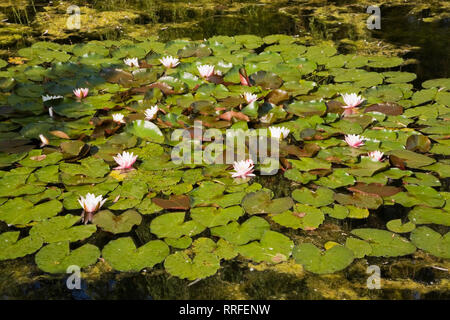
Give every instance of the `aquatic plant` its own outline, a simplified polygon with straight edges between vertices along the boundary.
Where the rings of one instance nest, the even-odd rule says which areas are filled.
[[[253,173],[254,164],[252,160],[250,159],[246,159],[248,160],[243,160],[234,162],[233,167],[235,171],[232,175],[233,178],[245,178],[253,176],[256,176]]]
[[[137,58],[126,58],[128,59],[124,59],[124,63],[128,66],[133,67],[139,67],[139,59]]]
[[[176,58],[171,56],[167,56],[162,58],[161,57],[160,62],[167,68],[174,68],[180,63],[178,58]]]
[[[64,273],[71,263],[87,268],[101,257],[115,270],[139,272],[143,269],[163,268],[170,274],[183,279],[199,279],[215,274],[223,262],[240,256],[241,261],[267,265],[302,265],[306,271],[321,274],[338,272],[366,257],[379,257],[385,261],[392,257],[422,254],[437,264],[437,258],[448,258],[448,233],[445,228],[450,226],[449,195],[445,188],[450,171],[448,144],[449,79],[431,79],[415,89],[410,83],[416,75],[398,70],[405,61],[397,57],[342,54],[332,45],[310,45],[298,38],[279,35],[264,37],[241,35],[235,37],[219,36],[199,41],[176,40],[165,43],[152,38],[135,41],[99,41],[70,45],[42,41],[17,51],[23,64],[0,63],[0,99],[4,102],[0,112],[0,217],[5,231],[0,235],[0,260],[14,259],[33,254],[38,267],[49,273]],[[251,158],[249,142],[245,140],[243,161],[206,162],[201,155],[222,138],[250,136],[253,132],[265,132],[260,141],[279,139],[279,156],[274,163],[276,176],[263,176],[267,163]],[[180,145],[187,144],[192,162],[175,161],[188,155],[173,156]],[[378,212],[395,205],[399,215],[386,222]],[[239,153],[224,144],[217,148],[214,160],[228,151],[235,156]],[[345,222],[351,219],[367,221],[367,227],[355,229]],[[176,129],[184,129],[181,141],[171,140]],[[98,241],[98,230],[115,238]],[[82,218],[72,214],[81,206],[84,211]],[[205,134],[206,129],[215,129],[215,138]],[[132,68],[123,68],[129,56],[137,58],[129,61]],[[328,231],[332,228],[340,231],[334,236]]]
[[[93,213],[94,213],[100,209],[106,201],[108,199],[103,199],[103,195],[95,196],[96,195],[91,193],[87,193],[85,197],[81,196],[78,200],[79,203],[83,209],[82,220],[85,224],[91,221],[92,221]]]
[[[346,143],[351,147],[355,148],[359,148],[360,146],[364,145],[364,139],[358,135],[353,135],[346,135],[345,138]]]
[[[146,119],[147,120],[152,120],[156,115],[159,109],[158,106],[152,106],[151,108],[147,109],[144,111]]]
[[[213,75],[215,70],[215,67],[212,65],[201,65],[197,67],[198,69],[198,71],[201,77],[207,79]]]
[[[124,121],[124,115],[119,113],[114,113],[116,114],[112,114],[113,121],[119,124],[123,124],[127,122]]]
[[[288,128],[284,127],[278,127],[271,126],[269,129],[271,137],[278,139],[282,139],[286,138],[289,134],[290,130]]]
[[[119,166],[114,169],[116,170],[130,170],[136,161],[138,157],[138,156],[132,153],[124,151],[122,154],[117,154],[117,156],[113,157],[113,158]]]
[[[79,99],[81,99],[86,98],[89,92],[89,89],[87,88],[78,88],[73,90],[74,95]]]

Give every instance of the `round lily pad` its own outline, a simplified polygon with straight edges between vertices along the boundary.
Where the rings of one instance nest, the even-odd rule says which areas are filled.
[[[45,272],[54,273],[66,273],[68,268],[73,265],[77,266],[81,268],[94,264],[100,256],[100,250],[95,246],[90,244],[86,244],[74,250],[70,251],[68,240],[63,242],[57,242],[49,244],[42,248],[35,256],[35,261],[38,267]]]
[[[130,232],[134,225],[139,225],[143,219],[140,214],[134,210],[129,210],[119,215],[114,215],[111,211],[107,210],[102,210],[94,215],[92,223],[104,230],[110,232],[114,234]]]
[[[145,268],[151,268],[156,264],[162,262],[169,254],[169,248],[166,243],[160,240],[153,240],[138,248],[137,249],[131,237],[126,237],[111,241],[102,249],[102,257],[115,269],[121,271],[139,271]]]
[[[297,263],[302,264],[308,271],[319,274],[327,274],[336,272],[344,269],[352,263],[354,258],[353,252],[349,249],[340,245],[335,245],[330,250],[322,251],[311,243],[302,243],[295,247],[293,252],[293,256]]]

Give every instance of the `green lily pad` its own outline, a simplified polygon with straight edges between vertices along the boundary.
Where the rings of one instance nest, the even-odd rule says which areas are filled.
[[[415,224],[436,224],[441,225],[450,226],[450,212],[443,209],[431,208],[424,206],[418,205],[411,210],[408,215],[409,220]]]
[[[145,268],[151,268],[155,265],[163,261],[170,253],[168,245],[160,240],[153,240],[138,248],[137,249],[131,237],[126,237],[111,241],[102,249],[102,256],[115,270],[122,271],[139,271]]]
[[[22,198],[15,198],[8,201],[0,207],[0,219],[10,225],[23,225],[28,223],[32,221],[41,221],[52,217],[57,215],[61,211],[63,207],[61,203],[57,200],[53,200],[36,205],[29,201],[27,201]]]
[[[290,257],[294,244],[292,240],[280,233],[272,231],[266,231],[259,242],[255,241],[245,245],[239,246],[237,250],[241,255],[256,262],[260,262],[264,261],[272,263],[277,263],[285,261]]]
[[[20,232],[18,231],[11,232],[7,232],[0,234],[0,261],[19,258],[27,255],[32,254],[41,248],[43,244],[43,240],[38,236],[28,236],[23,238],[19,240]]]
[[[292,196],[295,200],[301,203],[311,205],[317,207],[325,206],[330,204],[334,202],[334,192],[327,188],[323,187],[319,187],[315,191],[305,188],[297,189],[293,191]]]
[[[171,213],[164,214],[153,219],[150,225],[150,229],[152,233],[156,234],[160,238],[178,238],[185,235],[188,236],[193,236],[198,234],[205,230],[205,227],[196,221],[194,220],[184,222],[185,216],[185,212],[175,212]]]
[[[423,226],[419,227],[411,232],[411,240],[418,248],[428,252],[437,257],[443,258],[450,259],[450,232],[448,232],[443,236],[437,232],[427,227]]]
[[[134,135],[141,138],[157,143],[163,143],[164,141],[164,136],[159,128],[153,123],[149,121],[143,120],[135,120],[129,128],[129,132]]]
[[[319,274],[330,274],[344,269],[352,263],[354,259],[353,251],[341,245],[336,245],[324,252],[311,243],[302,243],[295,247],[293,252],[293,256],[297,263],[302,264],[307,271]]]
[[[287,197],[275,199],[271,199],[272,195],[270,191],[259,191],[247,194],[242,201],[242,205],[245,210],[248,214],[255,214],[270,213],[274,214],[283,212],[290,209],[294,204],[293,200],[291,198]]]
[[[281,87],[283,83],[283,80],[277,75],[276,74],[261,70],[253,74],[249,77],[252,84],[255,85],[262,87],[264,89],[277,89]]]
[[[411,222],[410,221],[403,224],[401,220],[402,219],[394,219],[396,220],[392,220],[388,221],[386,225],[387,229],[393,232],[398,233],[406,233],[410,232],[416,228],[415,224]]]
[[[183,236],[183,237],[175,239],[176,238],[165,238],[164,241],[167,244],[172,247],[181,249],[185,249],[189,247],[192,243],[192,239],[191,237]]]
[[[352,230],[352,234],[357,236],[366,241],[370,245],[372,249],[371,253],[366,255],[380,257],[382,256],[387,257],[392,257],[408,255],[414,253],[416,249],[414,245],[412,244],[406,239],[393,233],[383,230],[374,229],[366,228],[361,229],[356,229]]]
[[[353,253],[355,258],[362,258],[366,256],[366,255],[370,255],[372,251],[372,246],[367,242],[366,241],[355,238],[350,237],[346,239],[346,241],[345,246],[350,249]]]
[[[243,245],[253,240],[260,240],[263,235],[266,231],[270,229],[269,223],[265,219],[258,217],[254,216],[244,222],[240,226],[240,224],[234,221],[230,223],[225,226],[220,226],[211,228],[211,234],[222,238],[235,245]]]
[[[395,150],[390,152],[389,151],[390,159],[396,164],[403,165],[412,168],[419,168],[433,164],[436,161],[432,158],[407,150]]]
[[[178,251],[173,254],[169,255],[164,262],[164,266],[167,272],[172,275],[184,279],[193,280],[207,277],[215,274],[220,266],[220,260],[216,254],[209,252],[198,252],[193,259],[184,251]]]
[[[239,206],[234,206],[226,208],[203,207],[195,208],[191,209],[191,216],[193,220],[206,227],[210,228],[227,224],[231,221],[236,221],[244,214],[244,210]]]
[[[114,215],[111,211],[107,210],[102,210],[94,215],[92,222],[94,224],[106,231],[115,234],[128,232],[132,230],[133,226],[141,224],[142,218],[140,214],[134,210],[129,210],[119,215]]]
[[[301,204],[296,204],[293,212],[290,211],[286,211],[280,214],[272,215],[271,218],[277,223],[283,226],[295,229],[312,230],[317,229],[323,222],[325,218],[323,212],[319,209],[312,206]]]
[[[100,250],[95,246],[90,244],[86,244],[76,249],[71,251],[69,247],[69,241],[59,242],[49,244],[44,247],[36,254],[35,259],[37,266],[43,271],[51,273],[66,273],[69,266],[75,265],[81,268],[89,266],[95,263],[100,256]]]
[[[91,236],[97,229],[95,225],[88,225],[72,226],[76,223],[81,221],[81,216],[74,216],[69,214],[69,215],[54,217],[40,222],[31,228],[30,233],[31,236],[40,237],[47,243],[63,242],[65,241],[74,242],[85,239]]]

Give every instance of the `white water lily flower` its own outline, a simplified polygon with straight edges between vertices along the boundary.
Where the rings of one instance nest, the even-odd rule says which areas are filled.
[[[260,118],[260,122],[263,123],[270,123],[274,115],[273,113],[269,113],[265,115]]]
[[[174,68],[180,63],[178,58],[176,58],[171,56],[167,56],[162,58],[159,60],[166,68]]]
[[[40,147],[43,147],[49,144],[49,140],[42,134],[40,134],[39,137],[41,141],[41,143]]]
[[[119,113],[114,113],[116,114],[112,114],[113,120],[115,122],[120,124],[124,124],[125,123],[124,119],[124,115]]]
[[[133,153],[130,153],[125,151],[121,154],[117,154],[117,156],[113,158],[119,166],[113,169],[118,170],[127,170],[131,169],[133,165],[136,161],[138,157],[137,154],[135,157]]]
[[[380,151],[376,150],[378,151],[369,152],[368,155],[371,159],[371,160],[376,161],[382,161],[382,159],[384,155],[384,153]]]
[[[364,138],[358,135],[346,135],[345,138],[346,143],[350,146],[354,148],[358,148],[363,145],[364,145]]]
[[[82,215],[82,222],[86,223],[90,221],[92,221],[93,213],[94,213],[99,210],[106,201],[108,199],[103,199],[103,195],[95,196],[95,194],[87,193],[85,197],[80,196],[80,200],[79,198],[78,201],[81,206],[84,210],[83,214]]]
[[[280,139],[284,139],[285,138],[289,135],[290,131],[288,128],[284,127],[277,127],[271,126],[269,128],[271,136],[272,137]]]
[[[80,196],[80,198],[78,201],[85,212],[92,213],[96,211],[101,208],[101,206],[105,203],[107,199],[103,199],[103,195],[95,196],[95,194],[87,193],[85,197]]]
[[[343,98],[345,105],[341,108],[345,109],[342,115],[345,116],[353,114],[357,112],[357,111],[356,107],[360,105],[364,100],[363,98],[355,93],[351,93],[353,94],[342,94],[342,98]]]
[[[78,88],[74,90],[73,91],[74,95],[78,98],[81,99],[87,97],[88,93],[89,93],[89,89],[87,88]]]
[[[201,65],[197,67],[201,77],[203,78],[207,78],[211,77],[214,73],[214,66],[212,65]]]
[[[233,178],[245,178],[251,176],[256,176],[252,173],[253,171],[254,164],[251,159],[247,159],[249,160],[236,161],[233,165],[235,172],[231,174]]]
[[[245,94],[243,95],[247,103],[249,104],[257,100],[258,98],[256,94],[251,94],[253,93],[245,92],[247,93],[243,93]]]
[[[58,96],[44,95],[46,96],[42,96],[42,101],[44,102],[52,100],[61,99],[64,97],[59,95]]]
[[[145,110],[146,121],[147,120],[152,120],[156,115],[159,109],[157,105],[155,105],[150,108]]]
[[[342,107],[345,108],[354,108],[360,105],[364,100],[363,98],[355,93],[351,93],[353,94],[343,94],[341,95],[346,105]]]
[[[139,67],[139,62],[138,58],[128,58],[123,60],[125,64],[131,67]]]

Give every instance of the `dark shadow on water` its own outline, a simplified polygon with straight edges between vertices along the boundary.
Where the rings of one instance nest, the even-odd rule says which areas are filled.
[[[450,17],[445,18],[435,22],[426,22],[422,20],[428,17],[429,11],[424,11],[415,16],[407,14],[413,7],[411,6],[381,7],[381,30],[377,30],[373,32],[374,37],[399,45],[407,45],[420,48],[407,54],[404,58],[410,58],[417,59],[420,63],[411,65],[407,67],[408,71],[416,73],[418,77],[414,84],[419,84],[426,80],[434,78],[449,77],[450,46]]]

